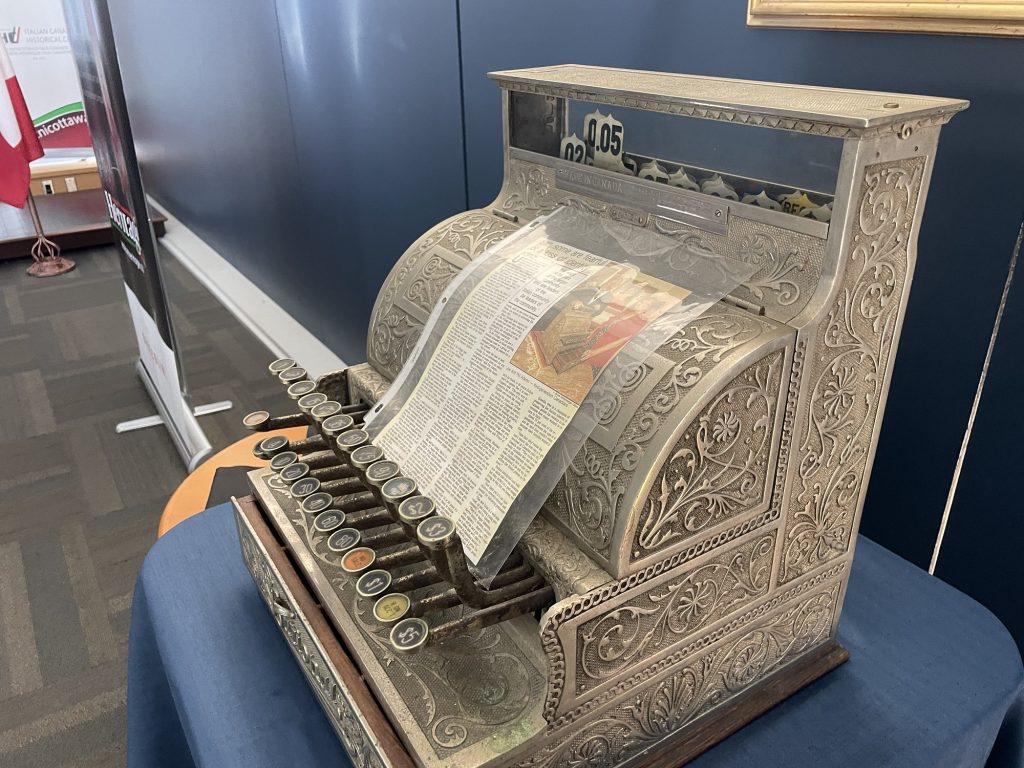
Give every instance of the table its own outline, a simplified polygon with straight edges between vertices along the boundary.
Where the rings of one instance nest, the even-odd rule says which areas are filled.
[[[252,453],[254,447],[267,438],[279,435],[286,437],[290,441],[304,439],[309,431],[304,426],[251,434],[238,440],[207,459],[188,475],[169,498],[159,521],[157,534],[158,538],[184,520],[202,511],[208,506],[227,501],[234,495],[242,496],[249,493],[245,475],[249,471],[267,466],[270,461],[258,459]]]
[[[1018,650],[1005,628],[983,606],[861,536],[840,629],[840,640],[850,652],[852,660],[796,694],[690,764],[695,768],[759,767],[766,768],[845,766],[860,768],[1016,768],[1024,764],[1024,672]],[[258,594],[241,559],[231,506],[225,503],[184,521],[156,542],[141,568],[133,602],[128,669],[128,768],[331,766],[349,766],[347,758]]]

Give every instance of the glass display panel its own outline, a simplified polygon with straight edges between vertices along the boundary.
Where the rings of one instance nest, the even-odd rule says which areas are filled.
[[[697,193],[825,222],[830,220],[843,141],[836,138],[580,101],[513,92],[510,96],[510,146],[531,152]]]

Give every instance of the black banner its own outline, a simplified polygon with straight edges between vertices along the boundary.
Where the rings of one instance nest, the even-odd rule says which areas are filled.
[[[159,413],[158,423],[162,421],[190,470],[212,451],[211,447],[195,418],[187,394],[184,374],[177,350],[159,263],[157,246],[135,152],[109,14],[107,0],[63,0],[69,39],[79,73],[84,107],[94,147],[108,213],[118,244],[129,309],[139,348],[137,370]],[[118,424],[118,432],[142,427],[134,423]]]
[[[122,271],[125,282],[145,311],[153,320],[164,343],[173,350],[174,342],[161,274],[157,262],[157,248],[136,157],[106,0],[64,0],[68,34],[80,78],[83,101],[108,211],[120,250]]]

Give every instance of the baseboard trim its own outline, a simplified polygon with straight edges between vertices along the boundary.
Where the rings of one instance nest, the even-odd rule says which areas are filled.
[[[166,216],[166,234],[159,240],[166,250],[180,262],[247,328],[277,356],[294,358],[314,376],[346,367],[345,362],[208,244],[192,231],[156,200],[147,197],[151,206]]]

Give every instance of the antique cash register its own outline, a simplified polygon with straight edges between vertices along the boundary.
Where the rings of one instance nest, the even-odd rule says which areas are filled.
[[[310,427],[305,440],[254,436],[254,452],[271,463],[249,475],[253,495],[235,501],[243,559],[356,766],[558,766],[676,765],[691,758],[847,658],[835,638],[914,265],[916,242],[941,127],[966,101],[566,65],[491,73],[503,95],[504,183],[493,205],[451,217],[423,235],[398,261],[381,290],[371,319],[366,362],[314,380],[291,359],[269,366],[296,403],[293,415],[250,414],[244,421],[256,433],[294,425]],[[422,491],[428,480],[406,471],[371,440],[362,422],[403,368],[446,285],[473,259],[561,207],[657,234],[707,255],[748,265],[745,280],[636,364],[494,579],[480,580],[467,561],[455,515]],[[558,366],[582,336],[570,316],[537,343]]]

